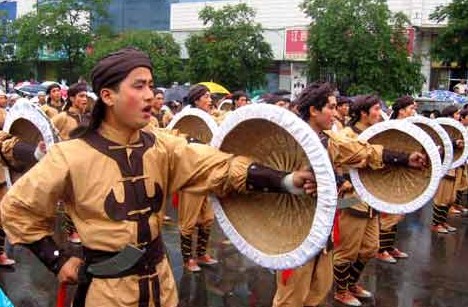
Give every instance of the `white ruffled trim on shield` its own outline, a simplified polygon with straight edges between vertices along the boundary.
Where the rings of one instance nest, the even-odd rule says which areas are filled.
[[[466,163],[466,161],[468,158],[468,133],[466,128],[459,122],[452,118],[442,117],[441,118],[437,118],[436,120],[439,124],[444,125],[451,126],[460,131],[460,132],[463,136],[463,140],[465,145],[464,148],[462,155],[456,160],[452,162],[451,169],[457,168],[458,167]]]
[[[317,186],[317,206],[312,225],[306,239],[295,249],[286,253],[275,255],[269,255],[264,253],[248,243],[235,229],[226,215],[218,199],[212,195],[210,197],[217,220],[226,235],[240,252],[262,267],[279,270],[301,266],[320,253],[325,246],[332,229],[337,200],[337,191],[334,172],[326,150],[321,143],[319,137],[305,122],[289,111],[277,106],[261,104],[245,106],[231,113],[224,120],[212,140],[211,145],[220,149],[225,137],[240,123],[251,119],[264,119],[280,126],[298,142],[307,156],[316,176]]]
[[[436,132],[442,140],[444,149],[444,159],[442,163],[440,176],[441,178],[451,169],[453,160],[453,146],[450,137],[443,127],[435,120],[422,116],[413,116],[405,119],[413,123],[419,123],[428,126]]]
[[[434,195],[439,185],[441,168],[441,161],[439,153],[435,144],[430,137],[420,128],[415,125],[404,120],[389,120],[391,121],[381,122],[370,127],[360,134],[358,140],[366,141],[378,134],[384,131],[392,129],[398,130],[409,135],[417,140],[421,144],[428,155],[428,158],[431,164],[431,179],[424,192],[415,199],[405,204],[401,204],[391,203],[376,197],[369,192],[364,185],[361,180],[357,169],[351,169],[350,172],[352,183],[357,193],[362,200],[378,211],[391,214],[406,214],[415,211],[419,209],[429,202]],[[391,189],[389,186],[389,193],[391,193]]]
[[[170,122],[166,128],[166,129],[171,130],[175,127],[177,123],[185,117],[188,116],[195,116],[199,118],[205,122],[205,123],[211,131],[213,135],[215,135],[218,129],[218,125],[211,115],[202,110],[188,106],[184,107],[182,111],[176,114]]]

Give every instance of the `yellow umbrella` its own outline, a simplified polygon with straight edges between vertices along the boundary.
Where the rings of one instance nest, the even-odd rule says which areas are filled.
[[[230,93],[226,88],[219,84],[212,82],[200,82],[202,83],[198,83],[207,87],[211,93],[226,94],[230,94]]]

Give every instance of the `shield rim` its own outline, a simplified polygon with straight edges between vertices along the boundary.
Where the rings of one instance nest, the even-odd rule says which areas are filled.
[[[413,123],[421,123],[426,125],[432,128],[439,136],[442,140],[444,147],[444,160],[441,167],[441,173],[440,177],[442,177],[452,168],[453,158],[453,149],[450,137],[443,127],[436,121],[430,119],[422,116],[413,116],[405,119]]]
[[[358,169],[351,169],[350,172],[351,181],[357,193],[362,200],[378,211],[390,214],[405,214],[410,213],[419,209],[429,202],[436,193],[440,179],[439,175],[441,171],[441,160],[436,146],[428,134],[414,124],[403,119],[401,120],[391,120],[378,123],[365,130],[358,136],[358,140],[366,142],[372,137],[381,132],[391,129],[398,130],[409,135],[419,141],[428,155],[431,162],[431,180],[423,193],[414,200],[406,204],[401,204],[391,203],[380,199],[371,194],[365,187],[360,178]]]
[[[16,120],[21,119],[27,120],[35,126],[41,134],[44,141],[48,150],[53,145],[61,140],[55,130],[55,128],[45,113],[37,106],[27,101],[17,101],[9,110],[6,117],[4,122],[3,131],[9,133],[12,126]],[[12,183],[9,169],[6,167],[4,167],[5,176],[8,188],[12,187]]]
[[[454,169],[460,166],[465,164],[467,159],[468,159],[468,132],[466,128],[459,122],[454,119],[446,117],[439,117],[441,118],[436,118],[436,121],[441,125],[447,125],[451,126],[456,129],[462,134],[464,143],[465,144],[462,155],[461,154],[460,158],[452,162],[452,166],[451,169]]]
[[[301,266],[321,252],[326,245],[333,225],[337,201],[337,191],[334,171],[327,152],[316,133],[304,122],[291,112],[275,105],[249,105],[238,109],[223,121],[217,133],[211,141],[211,145],[219,149],[224,139],[238,124],[251,119],[264,119],[280,126],[295,139],[304,150],[315,173],[317,184],[317,207],[309,233],[303,242],[295,249],[289,252],[276,255],[269,255],[250,245],[237,231],[226,216],[218,198],[213,195],[210,196],[215,215],[222,230],[240,252],[260,266],[272,269],[279,270]]]
[[[181,112],[177,113],[170,122],[165,129],[172,130],[173,130],[175,126],[179,121],[188,116],[194,116],[200,118],[207,126],[210,130],[213,136],[215,135],[218,129],[218,125],[214,119],[207,113],[197,108],[193,108],[193,107],[188,106],[184,108],[183,108]]]

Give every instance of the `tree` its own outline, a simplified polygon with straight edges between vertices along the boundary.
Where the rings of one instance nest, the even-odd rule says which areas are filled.
[[[265,73],[271,62],[273,57],[270,45],[265,41],[260,24],[254,22],[255,10],[242,3],[235,5],[227,5],[218,10],[208,6],[200,11],[199,18],[207,28],[201,33],[192,35],[186,43],[189,55],[187,72],[192,82],[207,81],[219,82],[231,89],[244,89],[265,84]]]
[[[322,79],[326,78],[338,84],[341,92],[350,95],[366,93],[377,93],[386,98],[393,98],[397,95],[419,93],[424,79],[420,72],[421,64],[416,58],[409,59],[406,46],[407,40],[404,34],[409,22],[403,13],[392,14],[388,8],[385,0],[311,0],[302,2],[301,7],[313,21],[310,26],[308,43],[309,49],[309,72],[312,79]]]
[[[99,59],[111,52],[116,51],[121,48],[126,47],[135,47],[145,52],[150,56],[153,66],[155,79],[155,83],[161,85],[169,85],[175,81],[181,81],[183,72],[183,65],[180,56],[180,47],[175,41],[170,33],[162,33],[141,30],[139,31],[132,31],[124,32],[116,36],[101,37],[94,42],[92,46],[92,53],[86,58],[85,67],[89,72]]]
[[[19,60],[37,62],[40,58],[40,50],[49,49],[52,54],[62,54],[65,61],[69,80],[76,79],[81,70],[81,65],[85,55],[86,48],[93,38],[92,29],[93,20],[106,14],[105,10],[108,0],[85,0],[81,1],[69,0],[64,0],[60,1],[48,1],[42,3],[37,6],[36,10],[25,15],[15,21],[13,27],[17,30],[11,38],[17,47],[17,56]]]
[[[435,57],[441,60],[449,62],[457,62],[463,67],[468,67],[468,42],[466,38],[468,37],[468,0],[453,0],[451,3],[445,6],[439,6],[430,16],[431,19],[439,23],[441,22],[448,21],[447,26],[439,32],[432,51]]]

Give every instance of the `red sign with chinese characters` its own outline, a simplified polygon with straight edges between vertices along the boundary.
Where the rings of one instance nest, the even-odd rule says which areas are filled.
[[[413,54],[414,49],[415,33],[415,29],[412,27],[410,27],[406,29],[406,36],[408,40],[407,45],[407,51],[409,56],[412,56]]]
[[[292,28],[290,29],[286,29],[285,50],[285,59],[306,59],[307,55],[307,50],[308,28]]]

